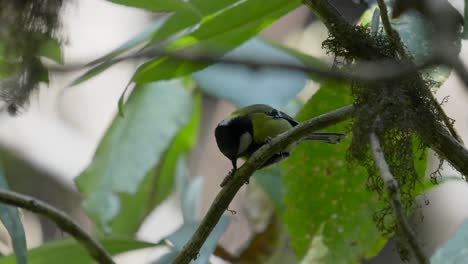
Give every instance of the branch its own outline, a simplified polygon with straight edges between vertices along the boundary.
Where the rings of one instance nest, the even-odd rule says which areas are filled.
[[[374,132],[370,132],[370,141],[371,149],[374,161],[381,174],[381,177],[386,187],[397,223],[397,224],[409,243],[410,246],[419,263],[430,264],[429,259],[425,255],[421,247],[418,242],[414,232],[408,221],[406,217],[404,208],[403,208],[401,203],[399,190],[397,181],[393,177],[387,164],[383,153],[380,144],[378,137]]]
[[[388,14],[387,6],[386,5],[383,0],[377,0],[384,29],[387,34],[396,47],[397,51],[401,58],[403,58],[407,59],[408,57],[404,49],[404,46],[398,33],[392,28]]]
[[[274,154],[280,152],[288,146],[295,142],[299,141],[313,131],[319,130],[350,118],[354,111],[354,107],[350,105],[319,116],[302,123],[282,134],[274,138],[267,144],[258,149],[236,172],[232,178],[218,194],[194,234],[181,251],[173,262],[173,264],[185,264],[195,259],[203,244],[238,191],[254,172],[259,168]]]
[[[0,190],[0,202],[18,207],[20,207],[43,216],[51,220],[62,230],[69,234],[85,247],[91,257],[99,263],[106,264],[113,264],[114,262],[109,254],[98,241],[95,240],[90,236],[76,223],[65,213],[46,203],[29,196],[10,191]]]
[[[90,63],[78,63],[68,64],[64,66],[55,64],[47,66],[48,70],[54,72],[66,72],[82,70],[86,68],[102,65],[111,65],[128,60],[141,59],[154,59],[158,57],[167,57],[175,61],[189,61],[193,63],[206,64],[212,64],[216,63],[234,65],[242,65],[253,69],[268,68],[296,71],[319,76],[318,78],[324,79],[350,81],[356,81],[370,83],[402,78],[420,71],[427,68],[449,62],[437,56],[433,56],[426,59],[423,63],[416,65],[407,61],[396,61],[385,59],[370,62],[366,61],[358,62],[345,70],[333,69],[328,69],[323,66],[307,65],[287,63],[264,62],[245,58],[227,58],[217,54],[196,54],[184,52],[169,52],[153,49],[136,52],[106,61],[96,60]]]

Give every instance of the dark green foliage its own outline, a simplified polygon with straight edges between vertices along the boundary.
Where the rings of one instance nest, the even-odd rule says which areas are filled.
[[[406,210],[412,209],[414,198],[417,194],[417,186],[422,184],[423,171],[418,173],[414,162],[425,156],[425,145],[421,143],[419,136],[420,132],[431,133],[430,126],[443,126],[443,114],[432,96],[430,89],[432,81],[424,78],[420,75],[414,75],[403,78],[384,82],[370,83],[352,82],[352,90],[356,110],[352,128],[353,136],[348,155],[348,159],[366,168],[368,173],[367,185],[368,189],[379,194],[381,207],[374,212],[374,219],[378,228],[385,236],[397,231],[392,209],[380,174],[374,164],[370,150],[369,135],[374,130],[379,136],[386,160],[394,177],[398,182],[400,189],[402,203]],[[380,59],[387,59],[400,60],[396,52],[395,42],[381,32],[377,34],[371,34],[369,28],[357,27],[356,31],[366,39],[379,46],[380,53],[374,54]],[[322,45],[330,52],[344,58],[344,64],[340,66],[345,69],[352,63],[358,60],[369,59],[358,55],[358,51],[346,49],[341,40],[332,36]],[[401,252],[405,249],[404,243],[402,243]],[[402,258],[407,258],[406,254],[401,254]]]
[[[27,102],[30,92],[36,87],[39,82],[43,81],[47,82],[47,71],[38,58],[42,48],[46,45],[52,37],[56,37],[59,26],[58,12],[62,5],[62,0],[44,0],[40,1],[32,0],[0,0],[0,38],[2,42],[0,46],[0,100],[5,102],[8,110],[11,114],[15,114],[19,108]]]

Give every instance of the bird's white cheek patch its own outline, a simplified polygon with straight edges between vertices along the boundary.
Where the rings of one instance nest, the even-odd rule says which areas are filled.
[[[249,147],[252,142],[252,137],[249,132],[244,132],[246,133],[242,134],[239,140],[239,146],[238,153],[236,154],[240,154],[245,151]]]

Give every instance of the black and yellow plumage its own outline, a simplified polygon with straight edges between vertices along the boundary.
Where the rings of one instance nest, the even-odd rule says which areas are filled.
[[[299,124],[295,119],[283,112],[264,104],[254,104],[237,110],[219,123],[215,130],[215,135],[217,144],[220,150],[227,158],[231,160],[233,168],[230,174],[232,174],[237,170],[237,158],[247,158],[274,137],[290,129]],[[310,140],[317,140],[332,144],[338,143],[345,135],[340,133],[316,132],[311,134],[305,139]],[[283,159],[289,156],[289,148],[275,155],[262,166],[264,167],[270,165]]]

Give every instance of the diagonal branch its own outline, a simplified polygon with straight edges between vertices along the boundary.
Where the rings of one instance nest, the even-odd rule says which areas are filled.
[[[352,115],[354,111],[354,107],[350,105],[319,116],[302,123],[297,126],[278,136],[273,139],[254,153],[236,172],[234,176],[218,194],[209,209],[202,221],[193,235],[173,262],[173,264],[185,264],[197,258],[197,255],[205,241],[223,214],[238,191],[247,181],[252,174],[258,169],[273,155],[279,152],[295,142],[299,141],[313,131],[319,130],[342,121],[349,119]]]
[[[60,229],[66,232],[74,238],[85,247],[91,257],[101,264],[113,264],[114,262],[109,254],[99,242],[94,239],[89,235],[65,213],[46,203],[29,196],[10,191],[0,190],[0,202],[18,207],[20,207],[43,216],[54,222]]]
[[[405,211],[401,203],[398,182],[393,177],[383,154],[378,136],[374,131],[369,134],[372,154],[375,164],[379,170],[383,181],[387,190],[396,220],[398,226],[406,238],[411,248],[419,263],[430,264],[429,259],[425,255],[421,247],[418,242],[414,232],[406,217]]]

